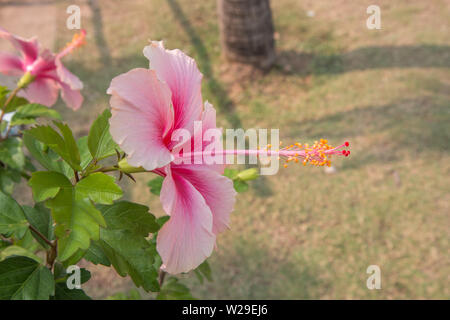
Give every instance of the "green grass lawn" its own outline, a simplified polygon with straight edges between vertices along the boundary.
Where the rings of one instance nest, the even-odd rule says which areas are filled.
[[[231,230],[218,237],[218,249],[210,259],[214,277],[213,282],[200,285],[193,275],[186,276],[186,281],[197,298],[266,299],[362,298],[367,299],[450,298],[449,271],[450,129],[450,7],[447,1],[377,1],[381,8],[382,30],[366,29],[366,8],[373,2],[272,0],[279,60],[270,73],[262,74],[251,69],[224,63],[220,51],[215,1],[145,0],[110,1],[82,5],[83,26],[88,32],[87,45],[72,56],[66,65],[85,82],[85,105],[76,114],[59,105],[58,109],[79,134],[85,134],[95,116],[108,106],[107,88],[112,77],[136,67],[145,67],[149,64],[141,52],[148,39],[164,40],[167,48],[179,48],[195,58],[204,76],[203,95],[217,107],[219,125],[228,128],[280,128],[280,136],[284,142],[312,142],[319,138],[326,138],[333,144],[350,141],[352,155],[348,158],[335,160],[336,174],[327,174],[321,168],[292,165],[275,176],[265,177],[254,182],[250,191],[240,195],[231,220]],[[139,175],[137,185],[128,184],[128,194],[133,200],[150,205],[154,212],[162,214],[159,200],[148,192],[145,183],[150,177]],[[381,266],[382,290],[366,289],[366,268],[373,264]],[[64,29],[66,15],[59,15],[57,47],[62,46],[73,33]],[[90,290],[100,298],[112,293],[114,278],[100,288],[94,282]],[[306,16],[308,10],[314,11],[314,17]],[[57,4],[63,11],[66,4]],[[94,279],[103,277],[94,272]]]

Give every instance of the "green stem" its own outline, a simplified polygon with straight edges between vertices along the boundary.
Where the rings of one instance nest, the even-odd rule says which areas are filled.
[[[57,256],[57,241],[51,241],[44,235],[34,227],[31,225],[29,225],[29,229],[37,235],[46,243],[50,246],[50,248],[46,253],[46,262],[50,269],[52,269]]]
[[[55,244],[44,236],[43,234],[34,227],[31,225],[29,225],[29,229],[36,234],[45,242],[51,247],[55,246]]]
[[[162,285],[163,285],[166,274],[166,272],[160,269],[159,272],[159,276],[158,283],[159,281],[159,286],[162,287]]]
[[[30,175],[23,171],[19,174],[21,174],[21,176],[27,180],[28,180],[32,177]]]
[[[107,167],[103,167],[95,170],[90,173],[103,172],[109,172],[121,170],[117,167],[113,166],[109,166]]]
[[[74,173],[75,181],[78,182],[79,182],[80,178],[79,179],[78,171],[74,170],[73,169]]]
[[[0,235],[0,240],[7,242],[12,245],[13,243],[13,241],[5,237],[1,234]]]

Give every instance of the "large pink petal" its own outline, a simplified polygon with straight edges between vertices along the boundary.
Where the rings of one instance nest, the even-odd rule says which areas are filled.
[[[204,110],[202,114],[202,121],[203,131],[205,131],[208,129],[212,129],[216,128],[216,111],[214,107],[207,101],[205,101],[204,106]]]
[[[201,82],[202,76],[197,67],[195,60],[189,57],[179,50],[166,50],[161,42],[152,41],[150,45],[144,48],[144,54],[150,61],[150,68],[156,71],[159,78],[167,83],[172,93],[172,100],[174,111],[174,129],[180,128],[184,128],[192,132],[193,126],[193,121],[199,119],[201,115],[202,109]]]
[[[49,107],[55,104],[58,97],[58,89],[59,89],[57,84],[54,80],[50,79],[42,78],[37,78],[32,82],[24,89],[20,91],[18,95],[24,97],[29,101],[33,103],[37,103],[45,105]]]
[[[72,73],[64,66],[59,58],[55,59],[56,70],[60,80],[61,81],[67,84],[71,89],[76,90],[80,90],[83,88],[83,84],[77,76],[76,76]]]
[[[4,29],[0,27],[0,37],[6,39],[11,42],[14,47],[21,52],[24,58],[26,65],[32,64],[36,60],[38,56],[39,50],[39,46],[35,38],[29,39],[31,40],[26,40],[20,37],[15,36]]]
[[[204,104],[204,110],[202,116],[202,133],[204,138],[202,146],[203,150],[209,145],[216,144],[215,140],[210,142],[205,136],[208,130],[217,130],[222,136],[222,129],[216,128],[216,111],[214,107],[207,101]],[[226,165],[226,159],[224,154],[220,163],[208,165],[205,164],[208,168],[216,171],[221,174],[223,174]],[[217,142],[223,147],[222,141]]]
[[[11,54],[0,52],[0,73],[2,73],[6,75],[17,76],[18,76],[24,73],[23,69],[22,68],[22,61],[16,56]]]
[[[171,217],[158,233],[157,242],[157,249],[162,259],[164,270],[172,274],[187,272],[195,268],[211,255],[215,242],[215,236],[212,230],[212,214],[203,197],[187,179],[175,173],[171,174],[170,167],[167,167],[166,171],[167,175],[164,180],[161,192],[161,200],[164,209]]]
[[[206,138],[205,135],[209,129],[213,130],[217,130],[217,133],[221,135],[223,130],[216,128],[216,112],[214,108],[210,103],[206,101],[204,105],[204,110],[201,116],[201,125],[202,130],[198,130],[194,132],[193,138],[180,145],[177,145],[175,151],[176,153],[186,147],[190,145],[191,152],[199,151],[203,151],[206,147],[215,142]],[[202,164],[195,164],[195,160],[193,156],[191,156],[188,164],[194,164],[197,166],[202,166],[216,171],[221,174],[223,174],[225,166],[225,156],[221,157],[223,158],[221,162],[217,164],[207,164],[202,160]],[[201,147],[201,150],[195,150],[195,141],[201,141],[203,142],[197,147]],[[221,140],[220,142],[221,146],[222,144]]]
[[[177,175],[181,176],[188,181],[198,190],[205,200],[213,215],[213,233],[217,234],[228,228],[230,214],[233,210],[236,198],[236,192],[234,189],[232,180],[222,175],[215,171],[200,166],[172,165],[172,169],[173,175]]]
[[[166,165],[172,161],[173,157],[163,141],[165,136],[172,125],[173,115],[170,106],[170,91],[166,84],[159,81],[154,71],[146,69],[134,69],[126,73],[118,76],[113,79],[107,92],[112,95],[110,102],[112,109],[112,116],[110,120],[110,131],[114,139],[128,155],[128,161],[130,165],[143,167],[149,171]]]
[[[70,87],[70,86],[63,82],[60,82],[61,92],[61,96],[64,101],[67,105],[69,107],[74,110],[78,110],[81,106],[83,101],[83,97],[80,92],[79,90],[75,90]]]

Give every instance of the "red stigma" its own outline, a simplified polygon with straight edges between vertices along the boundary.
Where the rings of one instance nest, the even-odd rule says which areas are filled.
[[[346,148],[347,147],[349,146],[349,142],[347,140],[345,143]]]

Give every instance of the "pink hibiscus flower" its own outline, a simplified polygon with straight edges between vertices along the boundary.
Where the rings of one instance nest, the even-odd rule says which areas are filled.
[[[327,144],[327,140],[322,139],[312,145],[296,143],[281,149],[272,150],[270,144],[263,150],[225,150],[209,148],[210,144],[216,142],[205,143],[207,130],[216,128],[216,116],[214,108],[206,102],[202,108],[201,83],[202,75],[199,71],[194,60],[179,50],[166,50],[160,42],[153,42],[144,49],[144,54],[150,61],[150,69],[136,68],[113,79],[107,92],[111,95],[112,116],[110,120],[110,131],[113,138],[128,155],[128,164],[152,171],[164,177],[160,198],[165,212],[171,217],[158,233],[157,250],[162,258],[164,270],[173,274],[190,271],[198,266],[212,253],[217,235],[227,228],[230,214],[234,206],[236,194],[231,180],[223,176],[224,165],[195,164],[195,158],[214,154],[222,158],[228,155],[254,155],[261,156],[272,155],[286,161],[285,167],[291,162],[309,163],[318,166],[331,165],[330,158],[334,155],[348,156],[350,151],[339,149],[350,146],[347,142],[335,148]],[[180,128],[189,133],[190,139],[182,143],[171,140]],[[200,146],[196,146],[197,139],[199,132],[203,134]],[[201,121],[201,131],[195,130],[197,121]],[[189,159],[191,162],[178,163],[179,159]],[[189,144],[191,148],[185,153],[183,147]]]
[[[8,53],[0,52],[0,73],[11,76],[21,77],[28,73],[32,75],[32,82],[17,94],[34,103],[39,103],[50,107],[57,101],[59,89],[61,92],[61,97],[70,108],[77,110],[82,105],[83,98],[79,91],[83,88],[82,82],[66,68],[61,62],[61,58],[83,43],[85,36],[84,29],[80,35],[75,35],[73,39],[62,51],[55,55],[46,49],[40,50],[39,44],[35,38],[27,40],[23,39],[12,34],[0,27],[0,37],[10,41],[13,46],[21,53],[21,57]]]
[[[144,49],[144,54],[150,61],[150,69],[137,68],[114,78],[107,92],[112,95],[110,102],[112,108],[111,127],[110,131],[114,139],[128,155],[129,164],[137,167],[141,166],[164,177],[160,198],[165,212],[172,217],[158,233],[157,248],[163,262],[163,270],[173,274],[187,272],[195,268],[211,255],[215,244],[217,234],[227,228],[230,214],[233,209],[236,194],[231,180],[223,176],[223,166],[198,164],[175,164],[172,152],[177,142],[171,141],[172,133],[178,129],[184,129],[194,134],[194,121],[202,119],[203,132],[207,129],[216,127],[215,109],[207,103],[202,108],[201,83],[202,75],[199,71],[194,60],[178,50],[165,50],[161,42],[153,42]]]

